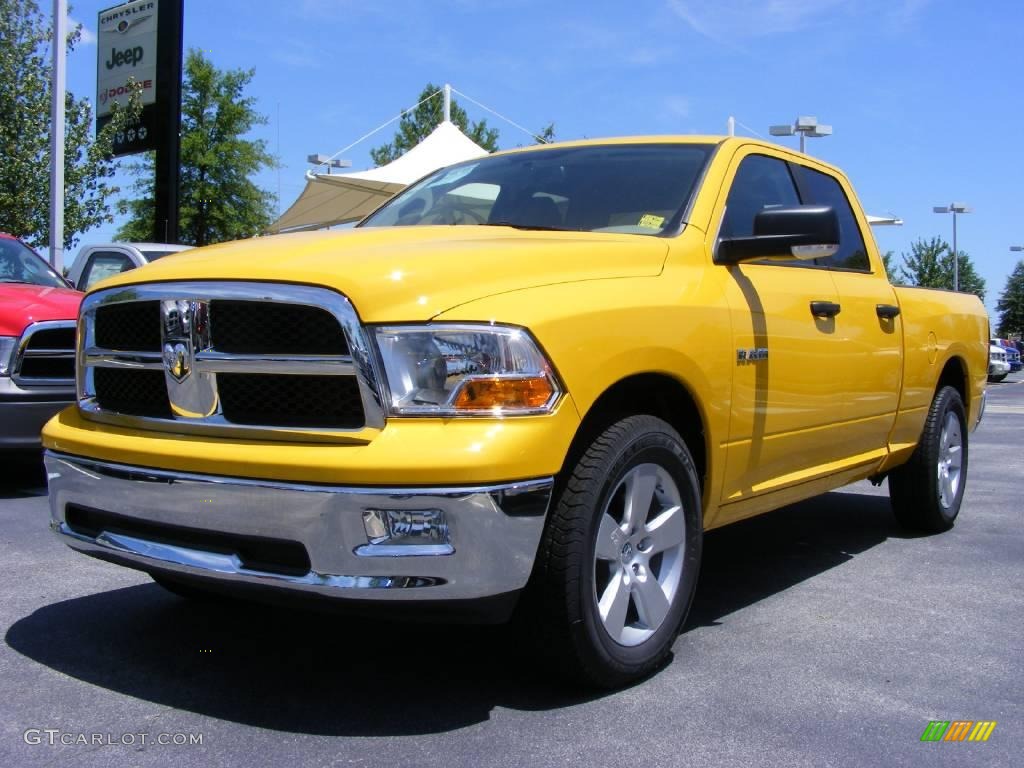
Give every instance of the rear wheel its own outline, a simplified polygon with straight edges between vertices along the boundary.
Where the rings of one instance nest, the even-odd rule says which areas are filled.
[[[550,516],[538,557],[533,586],[538,616],[534,617],[547,651],[556,655],[562,668],[583,681],[603,687],[621,686],[654,671],[665,661],[692,602],[701,559],[702,529],[700,486],[693,460],[681,437],[666,422],[651,416],[631,416],[609,427],[590,446],[571,469]]]
[[[964,492],[968,462],[968,433],[964,406],[960,395],[954,388],[946,386],[937,392],[930,407],[921,439],[910,460],[889,474],[890,499],[897,519],[906,527],[929,532],[941,532],[951,529],[959,512]]]

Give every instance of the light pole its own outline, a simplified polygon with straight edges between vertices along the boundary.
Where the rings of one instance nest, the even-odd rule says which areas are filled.
[[[67,0],[54,0],[53,9],[50,156],[50,164],[49,258],[50,264],[59,274],[63,274],[65,179],[64,175],[66,60]]]
[[[1010,251],[1017,252],[1019,252],[1024,251],[1024,246],[1016,245],[1014,246],[1010,246]]]
[[[307,162],[316,166],[326,166],[328,175],[331,173],[331,168],[344,168],[351,167],[351,161],[330,157],[320,153],[307,155]]]
[[[957,214],[963,214],[970,213],[974,210],[963,203],[957,203],[953,202],[947,206],[937,206],[933,207],[933,212],[942,214],[953,213],[953,287],[954,291],[959,291],[957,232]]]
[[[833,130],[831,125],[819,124],[816,117],[810,116],[799,116],[793,125],[778,125],[770,126],[769,131],[771,136],[790,136],[799,133],[800,141],[800,151],[805,153],[805,138],[809,136],[814,138],[832,135]]]

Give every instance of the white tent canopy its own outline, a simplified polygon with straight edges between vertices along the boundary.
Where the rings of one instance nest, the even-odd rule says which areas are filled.
[[[445,120],[417,145],[389,164],[365,171],[342,174],[307,174],[307,186],[299,197],[269,229],[271,233],[320,229],[334,225],[357,221],[413,182],[438,169],[451,164],[484,156],[488,152],[471,140],[449,121]]]

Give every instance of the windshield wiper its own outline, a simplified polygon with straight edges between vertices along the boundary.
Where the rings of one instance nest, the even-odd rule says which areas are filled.
[[[482,222],[480,226],[501,226],[513,228],[521,230],[536,231],[578,231],[561,227],[537,225],[522,223],[518,223],[505,220]]]

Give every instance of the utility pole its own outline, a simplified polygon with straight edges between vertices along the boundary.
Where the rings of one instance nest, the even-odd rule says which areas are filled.
[[[947,206],[937,206],[933,207],[933,213],[953,213],[953,291],[959,291],[959,280],[957,234],[957,214],[962,214],[971,213],[973,209],[963,203],[958,203],[954,202]]]
[[[154,225],[154,242],[179,243],[180,128],[181,119],[182,42],[183,0],[161,0],[157,8],[160,40],[157,49],[157,81],[162,90],[157,101],[159,111],[156,118],[157,137],[155,154]]]
[[[64,165],[65,131],[66,55],[67,21],[67,0],[53,0],[53,26],[51,86],[50,179],[49,253],[51,265],[58,274],[63,274],[64,212]]]

